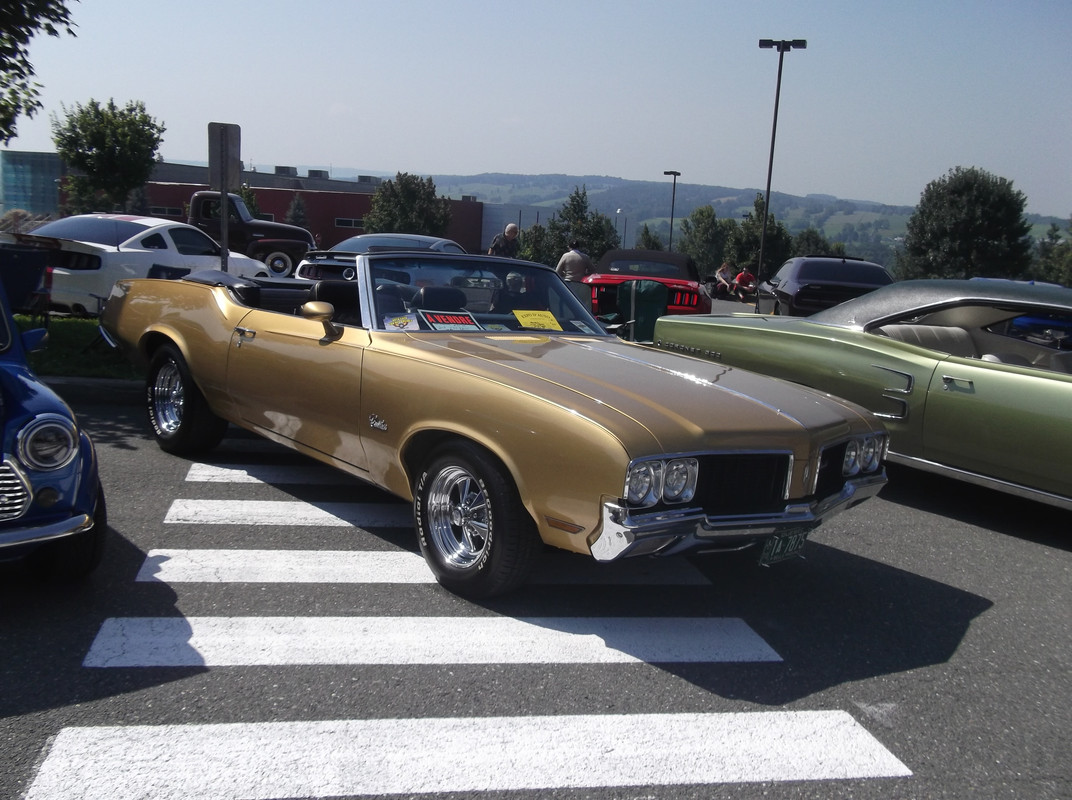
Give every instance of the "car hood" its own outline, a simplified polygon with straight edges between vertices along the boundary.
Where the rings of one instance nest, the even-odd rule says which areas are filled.
[[[807,431],[837,437],[869,427],[866,412],[852,404],[780,380],[611,338],[604,339],[526,334],[495,334],[409,335],[409,346],[422,350],[420,357],[513,387],[587,417],[617,433],[626,443],[642,429],[652,436],[665,452],[688,452],[703,449],[762,448],[765,444],[783,449]]]

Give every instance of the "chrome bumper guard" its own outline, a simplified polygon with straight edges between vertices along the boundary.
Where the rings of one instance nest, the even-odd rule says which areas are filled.
[[[629,556],[658,554],[663,555],[678,554],[717,547],[720,541],[733,538],[760,541],[780,532],[806,530],[816,527],[824,520],[877,494],[887,481],[884,469],[882,472],[846,481],[840,493],[809,503],[789,504],[781,513],[722,517],[709,517],[696,507],[655,514],[630,515],[630,509],[616,503],[604,503],[601,532],[591,545],[592,555],[599,561],[610,561]]]
[[[0,530],[0,554],[5,548],[38,543],[74,535],[81,533],[92,528],[94,524],[93,516],[86,514],[79,514],[66,519],[46,525],[6,530]]]

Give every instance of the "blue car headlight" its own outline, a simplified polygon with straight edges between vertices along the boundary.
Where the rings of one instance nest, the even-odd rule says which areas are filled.
[[[79,435],[72,420],[57,414],[43,414],[34,418],[21,429],[17,437],[17,450],[20,461],[31,469],[39,471],[52,471],[60,469],[71,463],[78,454]]]

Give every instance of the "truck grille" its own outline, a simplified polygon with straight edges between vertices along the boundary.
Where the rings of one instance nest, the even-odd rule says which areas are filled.
[[[5,460],[0,466],[0,521],[10,520],[23,516],[29,504],[30,496],[29,488],[20,473],[14,468],[12,464]]]

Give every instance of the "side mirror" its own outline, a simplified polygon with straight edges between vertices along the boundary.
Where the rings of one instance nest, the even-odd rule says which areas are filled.
[[[344,329],[331,321],[335,311],[333,305],[323,301],[308,301],[301,306],[301,314],[303,318],[323,323],[326,338],[332,341],[341,337]]]
[[[48,331],[42,328],[25,331],[21,334],[22,345],[25,352],[30,353],[35,353],[44,350],[48,342]]]

